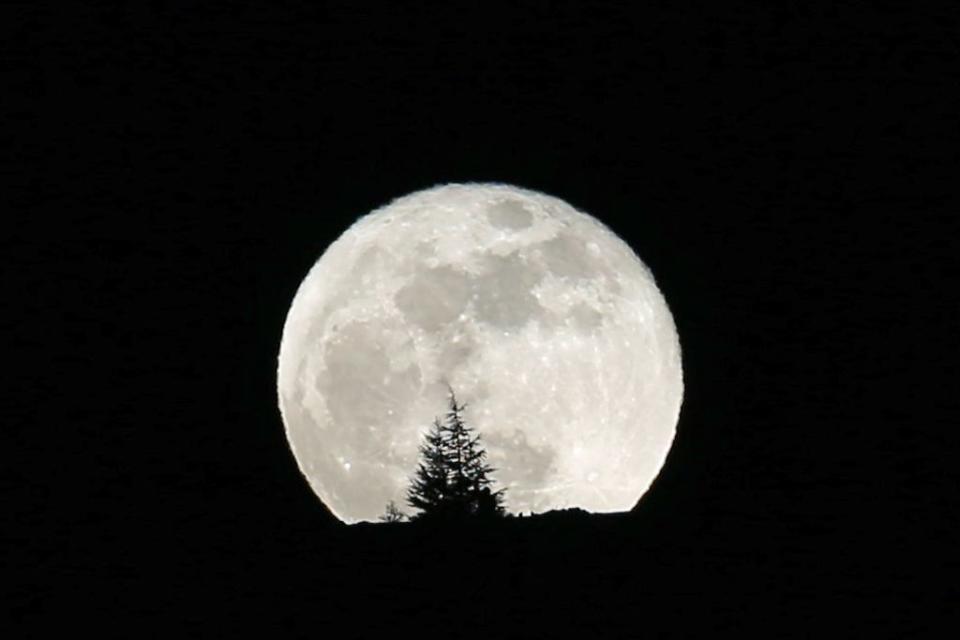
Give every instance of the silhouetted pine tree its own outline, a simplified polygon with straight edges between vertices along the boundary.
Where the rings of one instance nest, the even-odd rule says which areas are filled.
[[[504,490],[491,491],[492,482],[490,475],[495,469],[486,462],[486,452],[480,443],[480,436],[467,426],[463,419],[462,412],[465,406],[457,403],[453,390],[450,389],[449,406],[444,424],[446,437],[449,447],[453,472],[451,480],[451,491],[455,513],[460,515],[491,516],[503,515],[502,503]]]
[[[468,516],[487,517],[503,516],[504,512],[502,504],[504,490],[492,491],[490,474],[496,470],[486,462],[486,452],[481,445],[479,435],[464,423],[462,413],[465,406],[458,404],[451,388],[449,399],[449,407],[442,422],[437,418],[420,449],[421,460],[408,493],[408,503],[419,511],[415,518],[459,518]]]
[[[420,512],[416,517],[441,515],[447,508],[450,497],[450,473],[444,436],[443,426],[436,418],[419,449],[421,458],[415,476],[407,493],[407,503]]]

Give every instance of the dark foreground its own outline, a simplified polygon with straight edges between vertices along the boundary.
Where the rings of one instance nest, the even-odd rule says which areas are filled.
[[[100,540],[93,556],[82,557],[71,566],[42,566],[13,601],[13,613],[26,638],[62,624],[130,636],[213,636],[230,633],[268,633],[282,637],[381,637],[407,631],[435,634],[439,637],[553,637],[573,631],[583,637],[661,637],[748,632],[780,637],[827,633],[848,637],[862,631],[923,632],[932,621],[918,611],[921,586],[893,563],[878,565],[866,545],[832,546],[839,540],[827,530],[799,532],[758,518],[752,528],[679,531],[655,512],[595,515],[570,510],[470,527],[429,527],[414,523],[332,526],[318,519],[315,529],[281,522],[252,522],[232,535],[213,536],[203,530],[171,532],[168,542],[145,550],[123,540]]]

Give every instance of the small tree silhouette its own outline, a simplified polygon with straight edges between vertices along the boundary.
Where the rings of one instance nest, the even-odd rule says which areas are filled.
[[[495,469],[486,463],[486,453],[480,442],[480,437],[464,422],[462,413],[465,405],[458,404],[454,392],[450,389],[449,406],[443,420],[435,419],[420,448],[421,459],[407,496],[408,504],[419,511],[413,518],[459,519],[465,517],[498,517],[504,515],[503,500],[504,489],[492,492],[490,475]]]
[[[379,518],[381,522],[390,523],[397,522],[401,522],[407,517],[397,506],[395,502],[391,500],[387,505],[384,513]]]

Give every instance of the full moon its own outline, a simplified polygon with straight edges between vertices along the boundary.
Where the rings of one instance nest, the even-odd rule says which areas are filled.
[[[683,392],[680,346],[672,315],[651,273],[627,244],[599,221],[552,196],[503,184],[449,184],[406,195],[359,219],[329,246],[302,281],[285,319],[278,359],[278,399],[286,434],[299,468],[316,494],[335,515],[347,523],[377,519],[391,500],[406,511],[405,494],[417,465],[419,443],[435,417],[444,414],[449,385],[466,405],[465,421],[478,433],[493,468],[494,488],[506,488],[504,506],[514,514],[577,507],[596,512],[631,510],[659,473],[674,438]]]

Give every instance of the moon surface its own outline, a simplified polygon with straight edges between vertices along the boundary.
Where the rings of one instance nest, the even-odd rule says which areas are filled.
[[[512,513],[578,507],[597,513],[630,510],[657,476],[674,438],[683,392],[680,345],[671,313],[649,270],[629,247],[603,224],[553,196],[502,184],[448,184],[407,195],[359,219],[328,248],[302,281],[285,320],[278,359],[279,407],[294,457],[313,490],[334,514],[347,523],[378,519],[390,499],[407,512],[405,494],[417,464],[421,436],[446,408],[447,383],[467,405],[465,419],[479,434],[493,468],[494,488],[505,488],[505,507]]]

